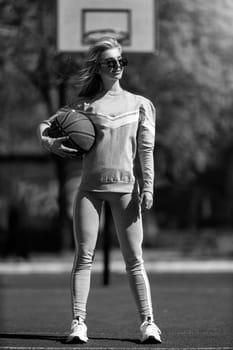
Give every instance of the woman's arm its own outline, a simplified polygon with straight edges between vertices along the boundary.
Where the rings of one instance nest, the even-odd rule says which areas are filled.
[[[68,135],[67,137],[52,138],[48,136],[48,132],[50,125],[49,121],[43,121],[45,122],[40,123],[38,127],[37,132],[40,143],[43,148],[50,152],[52,152],[63,158],[67,157],[72,158],[77,156],[78,152],[76,149],[71,148],[67,147],[62,144],[65,141],[69,139]]]
[[[154,180],[154,154],[155,132],[155,109],[152,102],[144,98],[140,108],[140,118],[138,136],[138,150],[141,168],[143,180],[143,186],[141,192],[141,202],[142,210],[150,209],[153,204]]]

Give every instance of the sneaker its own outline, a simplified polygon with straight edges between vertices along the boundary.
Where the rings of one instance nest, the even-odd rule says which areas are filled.
[[[88,341],[87,332],[87,327],[82,318],[80,318],[72,321],[71,328],[71,332],[68,337],[67,342],[70,343],[70,342],[77,343],[85,343]]]
[[[158,344],[162,343],[160,336],[161,332],[159,328],[157,326],[152,320],[148,319],[149,320],[146,320],[142,323],[140,328],[141,334],[141,342],[143,343],[154,344]]]

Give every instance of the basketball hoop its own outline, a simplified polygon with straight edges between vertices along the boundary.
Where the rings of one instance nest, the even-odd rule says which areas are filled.
[[[158,10],[157,5],[160,0],[57,0],[58,7],[57,34],[57,42],[58,50],[62,52],[86,52],[90,46],[103,37],[110,36],[117,39],[122,46],[125,52],[138,53],[155,53],[157,49],[157,36]]]
[[[99,40],[104,37],[113,37],[121,44],[125,46],[131,45],[130,44],[130,37],[129,33],[121,30],[116,30],[105,28],[107,29],[103,29],[93,30],[89,31],[83,34],[83,45],[92,45],[96,43]]]

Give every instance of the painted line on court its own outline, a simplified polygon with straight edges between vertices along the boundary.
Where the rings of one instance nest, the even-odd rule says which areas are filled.
[[[71,350],[75,349],[90,350],[107,350],[105,349],[112,350],[136,350],[155,349],[155,347],[108,347],[110,346],[102,347],[85,347],[81,346],[65,347],[52,347],[32,346],[2,346],[4,347],[0,347],[1,350]],[[157,349],[162,350],[232,350],[233,348],[233,347],[184,347],[180,348],[168,347],[160,347]]]
[[[229,260],[202,260],[194,261],[178,260],[173,261],[162,261],[146,262],[145,265],[147,271],[150,272],[167,273],[165,272],[172,273],[189,272],[196,273],[225,273],[223,272],[233,273],[233,261]],[[57,261],[47,261],[37,262],[33,261],[25,262],[4,262],[0,263],[0,274],[19,274],[42,273],[66,273],[71,271],[72,267],[72,262],[61,262]],[[112,261],[110,264],[110,271],[118,273],[125,273],[125,269],[123,261]],[[103,262],[94,262],[93,268],[93,272],[103,272]]]

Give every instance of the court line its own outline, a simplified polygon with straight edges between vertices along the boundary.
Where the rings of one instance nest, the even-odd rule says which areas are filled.
[[[164,272],[175,273],[185,272],[200,273],[220,273],[224,272],[233,273],[233,261],[226,260],[192,261],[181,261],[177,260],[175,261],[170,261],[148,262],[145,263],[146,270],[149,272],[158,272],[166,273]],[[52,261],[50,262],[5,262],[0,265],[0,274],[15,274],[46,273],[66,273],[71,271],[72,267],[72,262],[64,262]],[[121,261],[113,261],[110,265],[110,271],[118,273],[124,273],[125,271],[124,263]],[[93,272],[102,272],[103,268],[103,264],[99,262],[95,262],[93,268]]]
[[[2,346],[4,347],[0,347],[1,350],[75,350],[73,349],[80,350],[107,350],[105,349],[112,350],[136,350],[155,349],[155,347],[125,347],[108,347],[110,346],[102,347],[87,347],[79,346],[81,347],[76,346],[70,347],[52,347],[32,346]],[[160,347],[157,349],[162,350],[232,350],[233,348],[233,347],[185,347],[179,348],[175,347],[169,348],[171,347]]]

